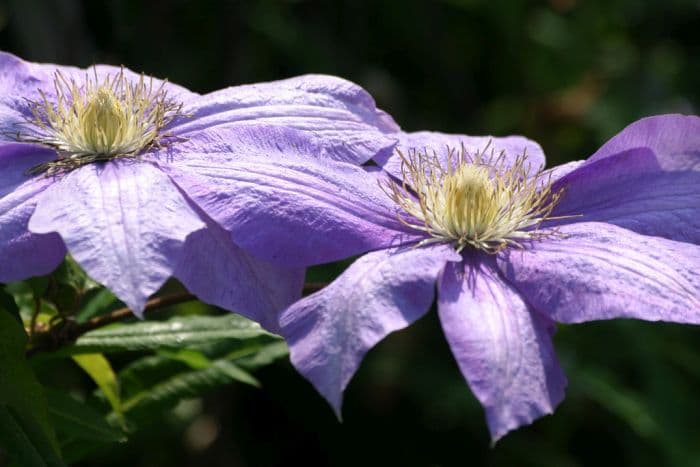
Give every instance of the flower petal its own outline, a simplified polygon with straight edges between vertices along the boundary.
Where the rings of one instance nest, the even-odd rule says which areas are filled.
[[[210,221],[205,229],[194,232],[187,237],[182,259],[174,274],[188,289],[203,301],[240,314],[259,323],[272,332],[278,332],[279,327],[278,323],[279,313],[301,297],[304,280],[304,269],[285,269],[274,266],[250,255],[233,243],[229,234],[214,223]]]
[[[425,313],[433,301],[435,279],[446,262],[461,260],[451,247],[435,246],[427,248],[376,251],[363,256],[326,288],[297,302],[283,313],[280,320],[282,334],[289,344],[292,362],[299,372],[307,378],[332,406],[339,417],[341,409],[343,392],[365,354],[389,333],[406,327]]]
[[[54,233],[46,235],[38,235],[29,232],[27,226],[30,217],[35,210],[37,195],[45,188],[40,184],[23,184],[13,192],[0,199],[0,283],[22,280],[34,276],[47,274],[57,267],[63,259],[66,252],[65,247],[59,236]]]
[[[583,160],[578,160],[572,161],[551,168],[543,171],[541,177],[542,181],[546,181],[553,182],[565,176],[579,167],[586,162]]]
[[[171,166],[196,172],[211,165],[221,165],[229,162],[233,162],[242,157],[258,157],[272,159],[278,158],[283,159],[291,156],[317,158],[323,149],[318,143],[314,142],[305,134],[298,130],[270,125],[261,125],[229,128],[225,124],[197,131],[183,140],[147,154],[146,158],[160,165],[166,170]]]
[[[336,260],[371,250],[418,240],[422,237],[408,231],[397,219],[397,208],[379,186],[376,174],[349,164],[263,152],[247,156],[238,156],[223,163],[210,156],[190,155],[193,161],[186,171],[170,166],[168,172],[183,190],[215,221],[231,232],[237,244],[260,258],[289,267],[307,266]]]
[[[39,164],[53,160],[55,157],[55,151],[41,146],[23,143],[0,143],[0,198],[12,192],[24,184],[36,184],[41,187],[45,187],[49,185],[51,180],[45,177],[35,176],[28,175],[28,172],[31,168]]]
[[[110,289],[136,313],[140,314],[149,295],[155,292],[172,273],[181,258],[183,245],[187,235],[206,226],[167,176],[150,164],[131,161],[115,161],[104,164],[94,164],[72,171],[41,194],[34,214],[29,223],[30,231],[37,233],[59,232],[72,255],[90,276]]]
[[[521,136],[494,137],[490,136],[472,136],[424,131],[420,132],[406,133],[401,132],[396,135],[399,139],[397,149],[407,155],[412,151],[434,153],[445,166],[449,151],[460,150],[463,146],[468,155],[473,155],[486,151],[486,155],[505,153],[507,165],[511,165],[516,157],[526,154],[533,171],[545,166],[545,158],[542,149],[538,143]],[[396,178],[402,179],[401,158],[396,151],[392,152],[385,151],[373,158],[377,163]]]
[[[594,154],[588,159],[591,163],[631,149],[646,148],[655,154],[661,168],[666,171],[681,170],[693,170],[700,171],[700,117],[675,114],[668,114],[644,118],[631,124],[607,142]]]
[[[28,100],[36,101],[42,98],[37,89],[44,89],[48,94],[54,95],[53,80],[53,74],[56,69],[65,70],[71,70],[67,67],[59,67],[55,65],[44,65],[27,62],[11,54],[4,52],[0,52],[0,141],[14,141],[13,135],[20,130],[19,123],[24,122],[26,116],[31,115]]]
[[[469,266],[462,263],[448,265],[441,276],[438,288],[438,308],[443,330],[461,370],[474,394],[484,407],[493,443],[512,430],[529,423],[546,414],[550,414],[563,399],[566,379],[557,361],[551,340],[554,329],[553,323],[532,311],[515,290],[490,265],[475,262]]]
[[[616,318],[631,318],[700,324],[700,246],[654,237],[641,235],[613,225],[593,222],[567,225],[559,228],[564,237],[542,240],[523,250],[513,250],[499,257],[499,264],[503,273],[535,309],[557,321],[571,323]]]
[[[377,109],[373,98],[359,86],[337,77],[320,75],[306,75],[285,80],[226,88],[203,96],[185,107],[185,111],[192,115],[191,119],[182,120],[171,129],[174,134],[194,139],[199,132],[222,126],[234,137],[236,131],[247,126],[272,125],[300,130],[321,147],[318,157],[333,159],[361,164],[382,151],[391,151],[397,139],[384,133],[398,131],[398,127],[388,115]]]
[[[564,195],[553,211],[552,216],[581,215],[545,224],[547,226],[583,221],[608,222],[647,235],[660,236],[675,240],[700,243],[700,170],[664,170],[661,166],[662,160],[648,148],[633,149],[583,164],[560,179],[553,186],[554,190],[564,189]]]
[[[17,143],[13,144],[0,144],[0,282],[8,282],[25,279],[32,276],[47,274],[57,267],[65,255],[65,247],[57,234],[41,235],[32,234],[27,229],[28,221],[35,208],[37,195],[51,184],[51,179],[40,177],[31,177],[26,174],[27,170],[37,164],[50,160],[55,156],[53,151],[33,145]]]

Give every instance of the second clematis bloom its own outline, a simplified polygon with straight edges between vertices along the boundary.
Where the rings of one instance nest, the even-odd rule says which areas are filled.
[[[437,287],[437,307],[444,333],[465,379],[484,408],[493,440],[554,410],[563,398],[566,382],[551,341],[557,322],[570,323],[613,318],[632,318],[700,324],[700,117],[669,115],[640,120],[618,134],[587,160],[541,172],[545,159],[538,145],[521,137],[480,138],[424,132],[399,135],[399,153],[378,156],[378,162],[391,174],[335,163],[287,157],[275,172],[257,164],[255,172],[265,174],[264,188],[243,183],[240,176],[208,174],[211,188],[238,185],[232,203],[241,208],[222,221],[245,249],[293,268],[333,260],[370,250],[326,288],[290,306],[280,317],[281,333],[289,343],[292,362],[340,414],[343,392],[367,351],[388,334],[409,325],[429,310]]]
[[[339,160],[359,165],[396,142],[382,132],[397,129],[389,117],[375,108],[372,98],[358,86],[333,76],[309,75],[275,82],[233,87],[201,95],[165,81],[133,73],[127,69],[101,65],[84,70],[70,67],[26,62],[10,54],[0,53],[0,268],[0,283],[52,272],[68,252],[97,281],[108,287],[138,315],[143,309],[146,299],[173,275],[202,300],[243,314],[276,331],[278,311],[300,297],[304,272],[302,267],[277,267],[242,251],[216,219],[228,211],[226,205],[199,205],[191,195],[212,201],[217,195],[198,182],[197,174],[211,165],[222,166],[238,157],[270,160],[290,154]]]

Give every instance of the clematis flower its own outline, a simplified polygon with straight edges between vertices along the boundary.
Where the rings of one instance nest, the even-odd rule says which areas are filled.
[[[290,306],[280,317],[281,333],[288,341],[294,366],[318,389],[340,416],[342,394],[367,351],[387,335],[408,325],[429,311],[437,284],[437,307],[443,331],[467,383],[484,408],[493,442],[511,430],[552,412],[563,399],[566,381],[551,342],[557,324],[616,318],[632,318],[700,324],[700,117],[669,115],[643,119],[626,128],[585,161],[575,162],[543,172],[544,157],[538,144],[521,137],[490,138],[424,133],[400,134],[399,152],[377,159],[392,176],[347,165],[288,157],[274,169],[259,160],[254,173],[265,175],[264,187],[249,185],[237,174],[208,173],[212,188],[239,184],[231,201],[241,208],[223,221],[241,246],[254,254],[295,267],[330,261],[372,250],[358,259],[330,285]]]
[[[359,164],[394,144],[395,139],[382,133],[396,128],[390,118],[376,108],[372,98],[357,85],[332,76],[309,75],[268,83],[231,87],[202,96],[171,83],[110,66],[98,65],[85,70],[50,64],[30,63],[2,52],[0,64],[0,283],[52,272],[68,251],[92,278],[108,287],[137,314],[142,312],[146,299],[173,275],[202,300],[241,313],[274,330],[277,325],[276,312],[300,297],[304,268],[273,266],[241,250],[215,218],[229,209],[222,205],[212,207],[199,205],[189,193],[209,199],[217,195],[195,181],[197,173],[213,163],[220,166],[239,157],[250,158],[263,157],[271,160],[287,154],[301,154]]]

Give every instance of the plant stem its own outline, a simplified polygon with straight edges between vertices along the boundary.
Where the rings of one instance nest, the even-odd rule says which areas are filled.
[[[127,307],[123,307],[106,314],[95,317],[81,324],[70,320],[65,320],[47,330],[32,332],[30,338],[30,347],[27,353],[28,357],[41,352],[52,351],[71,343],[83,334],[106,325],[132,318],[135,314]],[[147,301],[143,311],[144,315],[163,308],[197,299],[196,295],[186,292],[182,292],[153,298]],[[304,285],[304,295],[323,289],[327,283],[311,282]]]

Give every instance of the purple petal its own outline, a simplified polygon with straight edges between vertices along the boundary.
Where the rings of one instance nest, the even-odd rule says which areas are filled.
[[[631,318],[700,324],[700,246],[654,237],[641,235],[613,225],[593,222],[567,225],[559,228],[564,237],[542,240],[523,250],[513,250],[499,257],[499,264],[503,273],[535,309],[557,321],[571,323],[616,318]]]
[[[30,218],[35,209],[37,196],[45,188],[39,183],[26,183],[0,199],[0,283],[21,280],[34,276],[47,274],[57,267],[65,256],[65,247],[59,236],[54,233],[46,235],[39,235],[30,233],[27,226]]]
[[[575,170],[587,161],[582,160],[578,160],[562,164],[558,166],[553,167],[542,172],[541,179],[544,181],[548,181],[553,182],[562,178],[571,172]]]
[[[363,163],[381,151],[391,151],[397,139],[384,133],[398,131],[398,127],[388,115],[378,109],[370,95],[360,87],[350,82],[336,77],[319,75],[308,75],[279,81],[226,88],[206,95],[192,102],[185,110],[193,116],[172,127],[173,134],[195,139],[197,133],[219,127],[219,132],[225,132],[233,138],[238,130],[249,126],[271,125],[297,129],[322,148],[317,157],[357,163]]]
[[[28,175],[28,171],[33,167],[39,164],[53,160],[56,155],[55,151],[41,146],[23,143],[0,143],[0,198],[12,192],[22,185],[28,183],[32,184],[36,183],[42,187],[46,186],[50,183],[50,179],[43,177],[35,177]]]
[[[43,192],[39,198],[36,210],[29,223],[30,231],[37,233],[59,232],[72,255],[90,276],[110,289],[136,313],[140,314],[149,295],[155,292],[173,272],[182,255],[182,249],[187,235],[205,226],[198,216],[167,176],[150,164],[131,161],[117,161],[104,164],[94,164],[70,172]]]
[[[55,156],[53,151],[33,145],[17,144],[0,144],[0,282],[8,282],[25,279],[32,276],[47,274],[57,267],[65,255],[65,247],[57,234],[41,235],[32,234],[27,229],[28,221],[35,208],[37,195],[51,183],[50,179],[41,177],[31,178],[25,172],[34,165],[50,160]]]
[[[231,232],[236,243],[256,256],[289,267],[296,267],[332,261],[371,250],[418,240],[422,237],[410,232],[397,220],[397,208],[379,186],[377,176],[353,165],[331,161],[320,161],[312,158],[268,156],[265,152],[251,156],[240,156],[221,163],[211,156],[192,155],[193,163],[187,167],[187,172],[170,167],[168,171],[181,188],[215,221]]]
[[[72,69],[53,65],[44,65],[26,62],[11,54],[4,52],[0,52],[0,141],[13,141],[12,135],[20,129],[17,124],[25,121],[24,117],[30,115],[28,99],[36,101],[42,98],[37,89],[43,89],[50,95],[54,95],[53,80],[53,73],[57,68],[63,71]]]
[[[700,243],[700,171],[685,170],[667,171],[661,168],[659,159],[648,147],[630,150],[583,164],[556,182],[554,190],[565,189],[564,194],[551,216],[581,215],[547,224],[552,225],[583,221],[608,222],[647,235],[660,236],[674,240]]]
[[[666,171],[700,169],[700,138],[697,134],[700,130],[700,117],[670,114],[645,118],[631,124],[601,147],[598,151],[587,160],[574,161],[554,167],[544,172],[545,176],[551,173],[551,180],[558,180],[583,165],[595,162],[622,153],[628,153],[633,150],[642,155],[651,153],[655,155],[658,165],[657,169]]]
[[[221,164],[235,161],[242,157],[279,158],[283,159],[291,156],[316,158],[323,149],[320,145],[312,141],[302,131],[276,126],[262,125],[232,128],[222,125],[193,133],[185,139],[148,154],[145,157],[167,169],[172,166],[181,169],[196,172],[213,164]]]
[[[425,313],[433,301],[435,279],[447,261],[460,261],[460,256],[447,246],[434,247],[401,250],[383,250],[370,253],[359,259],[331,284],[322,290],[299,301],[283,313],[280,319],[281,332],[289,344],[292,362],[299,372],[307,378],[331,405],[340,417],[342,393],[367,352],[389,333],[406,327]]]
[[[448,264],[441,277],[438,288],[438,309],[444,333],[462,372],[474,394],[484,407],[493,443],[512,430],[529,423],[546,414],[550,414],[563,399],[566,379],[557,361],[551,340],[554,328],[551,322],[531,310],[518,293],[502,279],[490,264]]]
[[[666,171],[681,170],[700,170],[700,118],[696,116],[689,116],[677,114],[670,114],[650,117],[639,120],[631,124],[607,142],[594,154],[588,160],[592,162],[603,159],[619,153],[639,148],[646,148],[654,153],[662,169]]]
[[[280,311],[301,298],[305,271],[301,269],[285,269],[274,266],[248,254],[233,243],[229,234],[212,222],[207,222],[207,228],[193,233],[187,237],[181,262],[174,274],[188,289],[203,301],[240,314],[259,323],[272,332],[279,332],[278,320]]]
[[[472,155],[486,151],[486,155],[504,153],[507,165],[512,165],[515,158],[524,154],[528,155],[528,161],[533,171],[545,166],[545,158],[542,149],[538,143],[521,136],[494,137],[490,136],[472,136],[423,131],[410,133],[398,133],[399,142],[397,148],[407,155],[412,150],[422,152],[435,153],[445,165],[449,150],[461,150],[462,145],[468,154]],[[401,159],[397,153],[384,151],[373,159],[387,171],[395,177],[402,179],[401,164]]]

